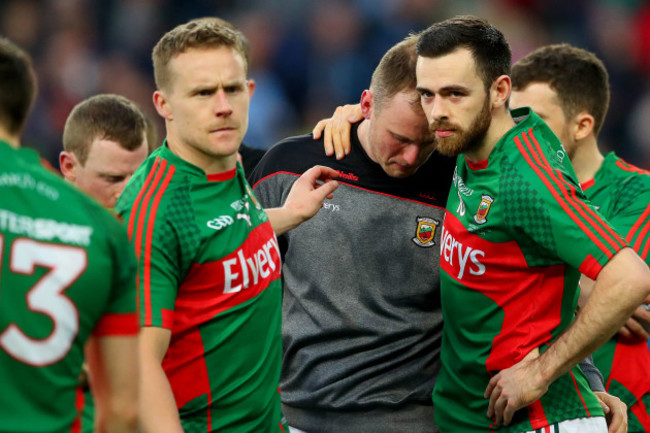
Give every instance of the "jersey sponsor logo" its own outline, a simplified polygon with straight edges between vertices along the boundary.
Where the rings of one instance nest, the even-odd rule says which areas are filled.
[[[251,216],[245,213],[237,213],[236,216],[238,220],[242,220],[246,221],[248,226],[251,227],[252,225],[250,217]]]
[[[477,224],[481,225],[487,222],[487,217],[492,204],[494,202],[494,198],[484,193],[478,207],[477,212],[474,216],[474,220]]]
[[[222,215],[207,222],[207,227],[218,231],[234,223],[234,219],[231,216],[227,215]]]
[[[343,171],[339,170],[337,170],[340,179],[345,179],[354,181],[358,181],[359,179],[355,174],[351,172],[347,173]]]
[[[269,277],[275,271],[279,272],[280,265],[280,250],[276,238],[273,237],[262,246],[247,257],[244,253],[243,249],[239,249],[234,257],[223,261],[224,279],[224,294],[238,292],[249,287],[252,282],[256,286],[260,278],[265,279]],[[271,255],[274,250],[275,254]]]
[[[0,175],[0,187],[17,187],[23,189],[35,191],[39,194],[53,201],[59,199],[59,191],[47,183],[40,181],[36,181],[29,173],[17,173],[7,172]]]
[[[259,213],[259,219],[263,222],[268,220],[267,214],[263,211],[261,204],[258,202],[249,186],[247,184],[245,188],[247,193],[247,194],[240,199],[235,201],[230,204],[231,208],[238,212],[237,217],[238,220],[245,220],[248,224],[249,228],[251,226],[250,213],[250,202],[252,202]]]
[[[417,224],[415,237],[412,238],[412,241],[417,245],[424,248],[428,248],[435,245],[434,239],[436,230],[440,223],[438,221],[428,217],[417,217],[416,220]]]
[[[249,228],[252,226],[250,213],[248,213],[250,210],[250,204],[247,202],[245,202],[243,208],[241,209],[246,211],[245,212],[241,212],[236,214],[237,221],[238,220],[245,220]]]
[[[230,204],[231,208],[232,208],[236,211],[241,211],[244,207],[244,203],[245,205],[246,201],[245,199],[240,199]]]
[[[421,192],[417,195],[421,198],[432,201],[436,201],[437,200],[436,196],[430,193],[425,192]]]
[[[89,226],[83,226],[42,218],[35,218],[25,215],[21,215],[4,209],[0,209],[0,231],[10,232],[19,235],[25,235],[34,239],[45,241],[59,241],[64,243],[85,246],[90,245],[90,237],[94,229]]]
[[[453,269],[458,270],[456,279],[461,280],[468,273],[475,276],[479,276],[485,274],[486,269],[485,265],[479,259],[485,257],[485,251],[473,248],[468,245],[464,245],[455,238],[443,225],[442,231],[441,252],[441,258]]]
[[[340,211],[340,206],[332,203],[323,202],[323,208],[331,211],[332,212],[336,212]]]
[[[453,183],[454,185],[457,189],[459,193],[469,197],[473,195],[474,190],[466,186],[463,180],[457,173],[457,166],[454,171],[453,179]]]

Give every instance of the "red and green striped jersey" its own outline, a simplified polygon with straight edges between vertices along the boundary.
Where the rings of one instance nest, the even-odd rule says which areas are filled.
[[[513,111],[513,116],[525,118],[501,138],[486,162],[472,163],[459,156],[448,201],[441,242],[441,291],[444,326],[441,353],[442,367],[436,382],[433,397],[436,422],[443,432],[477,432],[486,431],[515,432],[535,430],[564,420],[604,415],[581,370],[577,366],[556,380],[541,399],[516,413],[512,423],[507,427],[496,426],[487,416],[488,402],[483,395],[492,374],[515,364],[534,348],[544,349],[573,322],[578,296],[578,282],[581,271],[594,279],[606,262],[625,245],[624,241],[584,198],[568,159],[558,140],[544,122],[527,108]]]
[[[210,175],[172,153],[165,143],[151,155],[136,172],[117,203],[117,210],[124,216],[138,259],[138,300],[141,325],[168,328],[172,333],[170,346],[162,362],[173,392],[185,432],[282,432],[278,387],[281,357],[281,309],[280,256],[276,238],[267,217],[245,179],[241,167],[225,173]]]
[[[613,153],[609,153],[594,178],[582,185],[585,194],[598,209],[624,237],[631,247],[650,265],[650,172],[630,165],[618,157]],[[628,405],[628,432],[650,432],[650,351],[645,341],[631,341],[620,339],[616,335],[593,354],[595,363],[605,377],[605,385],[608,392],[622,399]]]
[[[89,336],[134,335],[138,332],[135,310],[135,258],[124,229],[117,220],[99,205],[76,189],[42,167],[36,153],[26,149],[14,149],[0,141],[0,432],[77,432],[81,426],[76,418],[80,395],[77,391],[78,378],[84,357],[83,348]]]

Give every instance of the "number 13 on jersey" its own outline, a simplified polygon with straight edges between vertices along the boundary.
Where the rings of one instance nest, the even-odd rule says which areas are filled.
[[[85,249],[77,247],[36,241],[32,239],[21,237],[6,245],[4,236],[0,233],[0,262],[7,262],[6,270],[13,274],[29,276],[34,275],[37,266],[49,269],[34,285],[27,290],[26,299],[30,314],[44,314],[53,321],[53,330],[46,338],[34,339],[22,331],[20,323],[11,323],[0,331],[0,348],[21,362],[38,367],[52,364],[63,358],[68,352],[79,330],[79,320],[77,308],[64,292],[83,273],[87,266],[87,254]],[[24,290],[17,287],[2,287],[3,276],[0,270],[0,287],[4,290]],[[30,321],[30,317],[25,317],[26,324]],[[0,304],[2,304],[2,293],[0,293]]]

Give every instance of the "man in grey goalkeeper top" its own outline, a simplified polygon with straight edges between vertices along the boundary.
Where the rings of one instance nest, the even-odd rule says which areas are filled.
[[[284,413],[291,427],[308,432],[434,432],[431,392],[436,374],[442,324],[441,320],[438,283],[439,228],[453,171],[453,160],[437,154],[415,91],[415,38],[410,38],[390,49],[374,72],[371,88],[363,93],[360,102],[366,118],[353,126],[351,155],[341,161],[335,161],[324,154],[322,141],[315,141],[308,135],[287,139],[268,151],[250,176],[256,195],[265,208],[282,202],[291,185],[304,170],[318,161],[339,171],[339,189],[335,198],[326,202],[316,218],[279,239],[284,256],[283,339],[284,354],[280,386]]]

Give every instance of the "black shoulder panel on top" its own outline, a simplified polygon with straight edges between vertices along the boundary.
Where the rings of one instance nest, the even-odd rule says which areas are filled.
[[[379,164],[372,161],[365,152],[357,137],[357,123],[352,127],[352,148],[350,154],[341,160],[326,156],[322,139],[314,140],[310,134],[287,138],[272,147],[248,176],[249,183],[253,186],[261,180],[278,173],[294,173],[299,175],[315,165],[324,165],[339,171],[339,181],[347,184],[374,192],[391,195],[399,198],[412,200],[440,207],[445,207],[451,183],[456,158],[446,157],[434,152],[426,163],[413,175],[407,178],[399,179],[388,176]]]

